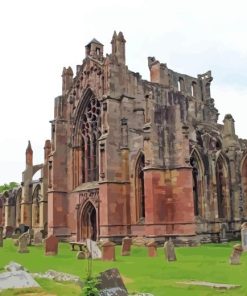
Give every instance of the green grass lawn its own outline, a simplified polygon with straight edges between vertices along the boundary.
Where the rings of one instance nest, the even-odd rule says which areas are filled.
[[[233,296],[238,295],[243,296],[247,296],[247,253],[243,253],[240,265],[233,266],[228,263],[228,259],[231,252],[233,243],[224,245],[216,244],[209,244],[198,247],[184,247],[176,248],[177,262],[167,262],[164,258],[164,253],[162,248],[158,248],[158,256],[154,258],[147,257],[147,250],[144,248],[133,247],[131,256],[122,257],[120,254],[120,245],[116,249],[116,262],[103,262],[99,260],[93,260],[93,271],[95,275],[100,272],[113,267],[118,268],[124,279],[127,288],[129,292],[148,292],[158,296],[172,296],[176,295],[189,296],[214,296],[220,295]],[[0,249],[0,270],[11,261],[15,261],[23,265],[31,272],[44,272],[51,269],[78,275],[82,278],[86,277],[87,264],[87,260],[76,260],[76,252],[71,252],[69,244],[63,243],[59,243],[59,254],[56,256],[44,256],[43,247],[30,247],[30,253],[24,254],[17,253],[17,248],[13,245],[12,240],[9,239],[4,241],[4,247]],[[42,288],[36,291],[41,294],[27,294],[27,290],[19,292],[17,291],[7,291],[0,293],[2,296],[13,295],[46,295],[41,293],[42,290],[52,295],[80,295],[80,288],[72,284],[54,283],[53,281],[42,279],[37,279]],[[176,283],[187,280],[198,280],[241,285],[241,288],[230,290],[216,290],[212,288],[204,287],[189,286]],[[34,293],[34,288],[29,291]]]

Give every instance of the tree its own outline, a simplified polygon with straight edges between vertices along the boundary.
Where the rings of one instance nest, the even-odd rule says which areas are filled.
[[[2,185],[0,185],[0,193],[5,191],[8,190],[18,187],[20,185],[16,182],[11,182],[7,184],[8,183],[6,183]]]

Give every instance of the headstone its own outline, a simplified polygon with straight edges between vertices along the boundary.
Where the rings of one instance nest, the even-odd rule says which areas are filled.
[[[124,237],[126,238],[123,238],[122,243],[121,255],[124,256],[129,256],[131,251],[132,239],[128,237]]]
[[[109,242],[105,242],[102,246],[102,260],[105,261],[115,261],[115,243],[108,241]]]
[[[34,236],[34,245],[38,245],[42,244],[42,233],[39,231],[35,233]]]
[[[21,224],[20,223],[19,228],[22,234],[23,233],[25,232],[25,224]]]
[[[27,247],[29,242],[29,234],[27,233],[25,233],[21,235],[18,240],[19,241],[18,250],[19,253],[28,253],[29,251]]]
[[[58,249],[58,240],[56,236],[52,235],[51,235],[47,238],[46,238],[44,243],[45,245],[45,255],[49,255],[54,256],[52,255],[57,255]]]
[[[0,247],[3,247],[3,227],[0,227]]]
[[[148,252],[148,256],[151,257],[156,257],[157,255],[157,246],[156,242],[152,241],[154,242],[151,242],[147,244]]]
[[[17,270],[19,271],[8,272],[0,273],[0,288],[2,289],[21,288],[36,287],[40,287],[39,285],[33,278],[30,274],[25,271],[21,270]]]
[[[88,258],[87,256],[86,258],[86,253],[82,251],[78,251],[80,252],[77,252],[76,258],[79,260]]]
[[[241,227],[241,238],[243,250],[245,253],[247,250],[247,222],[246,222],[242,224]]]
[[[8,271],[12,272],[22,270],[24,270],[24,267],[22,265],[15,262],[11,262],[3,268],[7,271]]]
[[[11,238],[14,230],[15,229],[11,226],[6,226],[5,229],[5,238]]]
[[[165,242],[164,246],[164,250],[165,256],[168,262],[169,261],[176,261],[176,259],[175,248],[173,243],[170,238],[169,241]]]
[[[229,263],[232,265],[236,265],[240,264],[240,257],[243,251],[243,249],[241,245],[239,244],[237,244],[233,246],[233,250],[231,255],[229,259]]]
[[[117,296],[128,296],[128,292],[124,284],[118,269],[110,269],[100,273],[99,278],[100,282],[97,287],[98,287],[99,291],[99,296],[108,296],[112,295]]]
[[[132,244],[136,246],[141,246],[139,247],[144,246],[145,246],[146,242],[146,239],[143,237],[136,237],[132,239]]]
[[[31,228],[29,228],[27,232],[29,233],[30,237],[30,239],[33,239],[34,235],[34,230]]]
[[[89,251],[91,255],[92,259],[98,259],[102,257],[102,253],[96,242],[92,240],[88,239],[86,239],[86,244],[87,248]]]

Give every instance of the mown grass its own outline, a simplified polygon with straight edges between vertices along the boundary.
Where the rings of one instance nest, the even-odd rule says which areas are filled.
[[[176,248],[177,262],[167,262],[164,258],[164,253],[162,248],[158,248],[158,256],[154,258],[147,257],[147,250],[144,248],[133,247],[131,256],[122,257],[120,254],[120,245],[116,249],[116,262],[103,262],[99,260],[93,260],[93,273],[96,274],[109,268],[118,268],[124,279],[127,288],[129,292],[148,292],[158,296],[173,296],[177,295],[190,296],[215,296],[219,295],[234,296],[238,295],[243,296],[247,296],[247,254],[244,253],[241,258],[241,264],[234,266],[229,264],[228,259],[232,250],[233,243],[223,245],[213,244],[203,245],[199,247],[187,247]],[[4,248],[0,248],[0,270],[11,261],[15,261],[23,265],[31,272],[44,272],[50,269],[70,273],[85,278],[87,267],[87,260],[76,260],[76,252],[70,251],[70,246],[65,243],[59,243],[59,254],[56,256],[45,256],[42,247],[30,247],[30,253],[24,254],[17,253],[16,249],[11,240],[4,240]],[[43,279],[37,279],[43,290],[52,295],[80,295],[80,288],[72,284],[55,283],[55,282]],[[240,288],[225,291],[206,287],[188,286],[177,283],[185,280],[197,280],[221,283],[237,284],[241,286]],[[24,293],[18,294],[22,291],[7,291],[0,293],[2,296],[16,295],[47,295],[42,293],[41,289],[36,290],[37,294],[34,294],[35,289],[31,289],[32,294],[26,294],[28,290],[26,288]]]

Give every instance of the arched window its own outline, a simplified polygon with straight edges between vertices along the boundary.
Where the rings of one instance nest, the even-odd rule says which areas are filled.
[[[203,188],[203,165],[199,157],[195,151],[191,154],[190,163],[192,167],[192,172],[193,190],[194,210],[195,217],[196,216],[204,216],[204,210],[203,212],[204,207]]]
[[[40,203],[41,195],[40,191],[41,191],[40,185],[37,185],[33,193],[32,198],[32,226],[35,227],[39,227],[40,221]]]
[[[227,182],[226,167],[224,166],[224,162],[222,156],[219,156],[216,163],[216,181],[217,195],[218,213],[218,217],[221,218],[227,218],[227,195],[229,194],[227,190]]]
[[[194,97],[196,97],[196,82],[193,81],[191,85],[191,95]]]
[[[140,221],[140,220],[145,218],[145,200],[144,181],[144,174],[143,169],[145,165],[145,158],[143,154],[141,153],[138,159],[136,167],[136,194],[137,214],[137,220]]]
[[[242,163],[241,171],[242,191],[243,194],[241,204],[242,202],[240,209],[240,217],[246,217],[247,215],[247,157],[246,154]]]
[[[17,193],[16,202],[16,225],[18,228],[20,223],[21,225],[21,199],[22,191],[20,188]]]
[[[81,153],[82,151],[81,156],[82,172],[81,171],[82,175],[82,183],[86,182],[85,181],[85,142],[83,137],[82,136],[81,149]]]
[[[205,90],[206,98],[210,98],[211,94],[210,93],[210,83],[207,83],[205,86]]]
[[[81,156],[82,154],[82,165],[81,163],[82,171],[82,182],[86,182],[97,181],[99,177],[98,152],[98,140],[101,134],[100,129],[101,129],[100,110],[101,106],[99,101],[92,96],[87,105],[81,118],[81,131],[83,139],[81,147],[82,151]]]
[[[179,77],[178,82],[178,91],[184,91],[185,90],[184,83],[184,79],[181,77]]]

